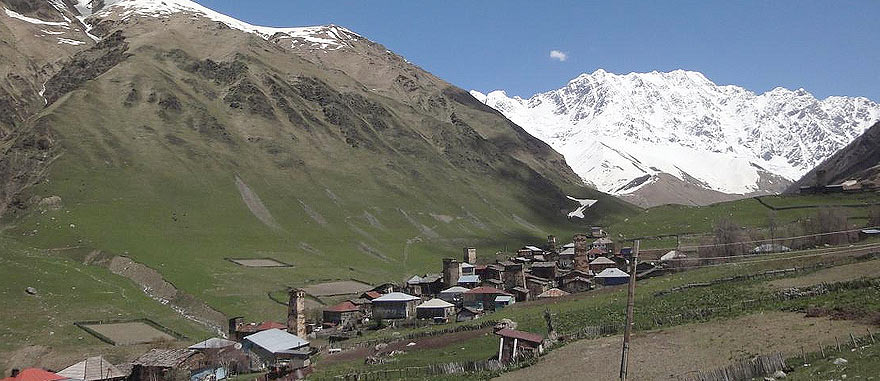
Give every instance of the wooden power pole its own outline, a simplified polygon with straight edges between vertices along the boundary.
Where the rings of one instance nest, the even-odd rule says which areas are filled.
[[[624,329],[624,338],[621,357],[620,380],[623,381],[627,380],[628,360],[628,353],[633,322],[634,306],[634,297],[636,281],[636,271],[638,260],[639,247],[640,241],[634,240],[631,260],[630,277],[628,288],[626,318],[626,323]]]

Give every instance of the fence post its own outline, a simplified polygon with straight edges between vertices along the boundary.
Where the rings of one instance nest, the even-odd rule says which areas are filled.
[[[837,336],[835,336],[835,340],[837,348],[838,353],[839,352],[841,351],[840,344],[839,340]]]
[[[857,342],[853,334],[851,333],[850,332],[851,341],[852,339],[853,349],[858,348]]]
[[[803,364],[807,365],[807,361],[805,351],[803,346],[800,347],[801,351],[802,358],[803,360]]]
[[[869,335],[872,342],[872,344],[874,344],[876,343],[873,335],[870,329],[868,328],[866,328],[867,331]]]
[[[826,358],[825,352],[824,349],[825,348],[821,345],[822,344],[817,342],[817,344],[819,348],[823,359]]]

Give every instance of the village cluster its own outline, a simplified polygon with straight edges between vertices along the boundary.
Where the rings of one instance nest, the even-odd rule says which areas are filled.
[[[443,258],[441,273],[412,276],[400,285],[387,283],[323,310],[321,322],[308,322],[304,306],[306,295],[302,289],[289,289],[287,322],[245,322],[241,316],[229,319],[227,338],[212,338],[183,349],[153,349],[127,364],[113,365],[102,357],[90,357],[56,373],[34,368],[14,372],[12,376],[0,381],[118,380],[171,380],[182,376],[194,381],[225,379],[227,375],[263,371],[272,379],[300,379],[312,372],[310,357],[319,352],[308,340],[319,337],[340,340],[368,327],[376,328],[389,324],[421,321],[433,324],[472,320],[518,302],[557,297],[588,291],[598,287],[628,283],[632,248],[622,247],[618,250],[602,229],[595,227],[589,234],[574,234],[571,243],[559,246],[555,236],[549,236],[543,248],[527,246],[517,251],[515,256],[500,260],[495,257],[491,263],[479,263],[475,248],[464,248],[462,259]],[[495,329],[500,338],[498,361],[508,361],[524,354],[542,351],[544,339],[541,335],[519,331],[506,326]],[[645,261],[636,267],[637,277],[653,276],[663,272],[664,266]],[[339,351],[331,346],[329,352]]]

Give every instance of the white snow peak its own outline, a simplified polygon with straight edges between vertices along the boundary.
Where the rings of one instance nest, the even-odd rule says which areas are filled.
[[[614,194],[628,194],[656,179],[656,174],[665,173],[706,188],[726,193],[743,194],[761,190],[760,177],[766,172],[794,181],[853,140],[880,118],[880,105],[862,97],[829,97],[820,101],[803,89],[794,91],[778,88],[759,95],[738,86],[718,86],[698,72],[685,71],[615,74],[600,70],[578,76],[559,89],[537,94],[527,99],[512,97],[498,90],[485,94],[472,90],[473,97],[499,111],[533,135],[549,144],[566,158],[567,162],[582,179],[602,191]]]

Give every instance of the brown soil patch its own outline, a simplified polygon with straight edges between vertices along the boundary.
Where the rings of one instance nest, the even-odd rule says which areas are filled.
[[[769,312],[728,320],[686,325],[658,331],[641,332],[634,335],[631,346],[629,373],[632,380],[678,379],[698,370],[710,370],[726,366],[736,360],[762,354],[781,352],[789,356],[798,354],[801,346],[814,349],[819,341],[826,345],[834,343],[834,337],[848,337],[849,333],[864,334],[866,326],[853,321],[832,320],[827,318],[806,318],[802,314],[778,312]],[[551,352],[531,367],[503,375],[500,380],[569,379],[586,379],[609,380],[618,378],[622,340],[621,335],[604,338],[574,342]]]
[[[810,286],[820,284],[824,282],[828,283],[853,280],[861,278],[874,278],[880,276],[880,260],[872,260],[868,261],[838,266],[820,270],[800,277],[779,279],[767,283],[771,288],[780,289]]]
[[[315,296],[327,296],[353,294],[359,294],[371,290],[373,286],[360,282],[351,280],[347,280],[341,281],[328,282],[306,286],[302,289],[309,294]]]
[[[119,323],[87,325],[86,327],[110,339],[117,345],[127,345],[168,341],[175,341],[174,337],[151,326],[142,322],[125,322]]]

